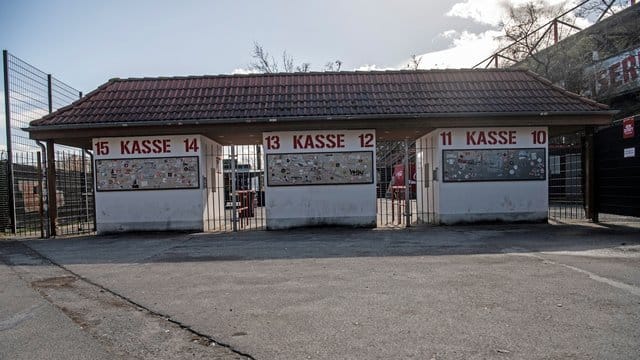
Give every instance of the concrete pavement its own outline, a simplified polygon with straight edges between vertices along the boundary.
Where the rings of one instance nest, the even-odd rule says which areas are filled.
[[[38,293],[10,267],[0,261],[0,359],[23,359],[27,360],[48,359],[82,360],[87,359],[112,359],[118,358],[107,352],[97,341],[87,334],[59,309],[46,300]]]
[[[97,237],[28,242],[30,246],[61,265],[158,312],[231,345],[259,359],[463,358],[500,358],[529,359],[552,358],[634,359],[640,357],[640,296],[636,293],[640,276],[640,236],[637,228],[580,226],[520,225],[498,226],[419,228],[404,231],[322,229],[286,232],[252,232],[232,234],[156,234]]]

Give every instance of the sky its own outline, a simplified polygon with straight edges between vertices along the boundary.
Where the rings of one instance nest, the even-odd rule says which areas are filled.
[[[284,50],[298,63],[309,62],[313,71],[322,71],[325,63],[337,60],[342,61],[342,70],[378,70],[406,68],[412,54],[421,56],[420,68],[467,68],[476,65],[498,49],[499,24],[505,15],[505,4],[521,4],[527,0],[365,0],[273,0],[269,1],[231,0],[112,0],[106,1],[72,0],[4,0],[0,2],[0,47],[86,94],[112,78],[200,75],[245,73],[250,67],[253,44],[258,43],[278,59]],[[579,0],[540,0],[549,3]]]
[[[472,50],[441,54],[422,62],[420,67],[471,67],[496,49],[485,38],[497,29],[495,21],[485,21],[499,17],[498,0],[438,0],[351,1],[347,0],[297,1],[280,0],[268,1],[163,1],[131,0],[89,1],[61,0],[39,1],[33,0],[5,1],[0,6],[0,22],[5,30],[0,32],[0,47],[86,93],[114,77],[166,76],[233,73],[249,67],[254,42],[258,42],[277,59],[285,49],[297,62],[310,62],[313,70],[321,70],[326,61],[342,60],[342,70],[404,68],[411,55],[439,52],[466,44]]]

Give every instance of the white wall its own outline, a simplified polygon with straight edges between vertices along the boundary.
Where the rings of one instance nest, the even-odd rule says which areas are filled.
[[[265,154],[268,160],[269,154],[365,151],[372,152],[371,183],[365,184],[270,186],[268,166],[266,175],[267,179],[265,188],[266,206],[266,220],[268,229],[283,229],[295,227],[326,225],[337,225],[367,227],[375,227],[376,221],[375,148],[375,130],[336,130],[329,131],[274,132],[263,134]],[[329,148],[323,147],[301,148],[294,146],[293,136],[309,135],[314,138],[318,135],[330,135],[341,135],[344,140],[341,147]],[[278,138],[277,147],[274,141],[274,136]],[[362,138],[365,134],[371,138]]]
[[[218,148],[216,143],[199,135],[183,135],[179,136],[159,136],[116,138],[99,138],[93,139],[95,159],[117,159],[198,156],[199,174],[198,188],[188,189],[173,189],[151,190],[138,189],[119,191],[100,191],[96,184],[96,208],[97,230],[99,234],[115,232],[179,230],[202,231],[206,229],[204,222],[210,209],[209,193],[206,187],[209,183],[207,176],[209,166],[206,152]],[[157,152],[150,151],[146,148],[130,153],[122,148],[121,141],[134,142],[143,140],[164,140],[170,145],[164,148],[154,148]],[[95,181],[99,175],[96,170]],[[190,147],[185,144],[186,139]]]
[[[437,129],[420,139],[417,146],[423,147],[420,169],[430,157],[431,165],[437,169],[437,178],[432,182],[433,186],[420,192],[417,198],[424,202],[429,200],[430,195],[435,201],[435,222],[449,224],[465,222],[496,221],[546,221],[548,214],[548,173],[543,180],[464,182],[443,182],[443,169],[442,158],[444,150],[544,148],[545,158],[548,164],[548,133],[546,127],[519,127],[517,128],[459,128]],[[501,144],[490,141],[474,144],[480,131],[501,131],[512,132],[509,136],[512,143]],[[544,142],[534,141],[532,132],[544,132]],[[468,140],[468,133],[477,135]],[[433,156],[428,155],[433,148]]]

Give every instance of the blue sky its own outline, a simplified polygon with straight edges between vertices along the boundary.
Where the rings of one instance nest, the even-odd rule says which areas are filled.
[[[37,1],[33,0],[13,1],[4,0],[0,10],[0,22],[5,30],[0,35],[1,47],[86,93],[113,77],[160,76],[231,73],[235,70],[249,67],[253,42],[258,42],[278,58],[284,49],[299,62],[311,62],[313,70],[320,70],[326,62],[340,58],[346,71],[366,66],[380,68],[396,68],[407,62],[410,55],[442,50],[452,46],[454,40],[442,34],[450,30],[480,32],[492,27],[470,19],[446,15],[459,0],[421,1],[417,0],[369,1],[328,0],[320,1],[123,1]],[[476,53],[468,56],[481,60]]]

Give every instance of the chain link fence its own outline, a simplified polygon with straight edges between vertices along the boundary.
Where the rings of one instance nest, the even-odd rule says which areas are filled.
[[[54,164],[56,175],[56,194],[47,194],[47,188],[45,174],[46,169],[44,147],[29,138],[29,134],[23,130],[30,122],[71,103],[82,96],[81,92],[4,50],[3,55],[3,70],[4,90],[2,98],[4,102],[3,122],[5,135],[4,143],[0,143],[6,147],[0,153],[0,229],[5,235],[37,236],[46,237],[50,229],[47,218],[47,196],[56,196],[58,203],[58,215],[55,227],[57,234],[68,235],[85,233],[94,231],[95,216],[93,194],[92,155],[81,149],[59,145],[55,146]]]

